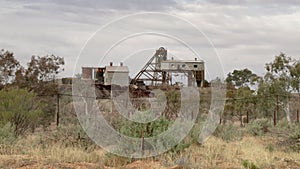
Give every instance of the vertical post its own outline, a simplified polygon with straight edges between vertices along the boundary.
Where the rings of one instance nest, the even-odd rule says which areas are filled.
[[[166,84],[167,81],[166,76],[167,74],[164,70],[162,73],[162,85],[166,85],[167,83]]]
[[[256,102],[254,102],[253,111],[254,118],[256,119],[256,108],[255,110],[256,106]]]
[[[246,122],[248,125],[249,121],[249,112],[247,110],[246,118]]]
[[[297,122],[299,125],[299,108],[297,111]]]
[[[191,86],[193,86],[193,76],[191,71],[188,71],[188,84],[189,88]]]
[[[144,130],[142,130],[142,138],[141,142],[142,140],[141,144],[142,156],[144,155]]]
[[[205,80],[205,76],[204,65],[203,66],[203,70],[201,72],[202,76],[201,74],[201,87],[204,87]]]
[[[232,113],[235,114],[235,98],[233,98],[232,101],[233,105],[232,103],[233,106]],[[231,119],[232,121],[232,116]]]
[[[274,110],[274,116],[273,114],[274,122],[274,126],[276,126],[276,120],[277,122],[276,117],[276,110]]]
[[[56,124],[58,127],[59,123],[59,119],[60,117],[59,118],[60,112],[60,105],[59,107],[60,103],[59,98],[60,97],[58,93],[57,95],[57,106],[56,119]]]
[[[278,117],[279,113],[279,95],[277,93],[276,102],[277,102],[276,105],[277,103],[276,108],[277,113],[276,114]]]

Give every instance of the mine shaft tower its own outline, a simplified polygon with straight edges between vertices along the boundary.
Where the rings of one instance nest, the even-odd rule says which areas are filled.
[[[135,84],[146,81],[151,82],[151,85],[156,85],[161,83],[164,84],[168,84],[170,79],[166,72],[161,70],[161,61],[167,60],[167,50],[166,50],[162,47],[160,48],[159,48],[151,58],[145,65],[137,75],[131,80],[131,84]]]
[[[160,47],[151,58],[145,65],[137,75],[131,80],[131,84],[137,84],[145,82],[150,82],[152,86],[161,85],[170,85],[172,81],[172,73],[181,73],[185,74],[188,78],[188,86],[194,86],[195,81],[198,87],[203,86],[204,78],[204,62],[195,58],[195,60],[174,60],[173,58],[170,60],[167,59],[167,51],[164,47]]]

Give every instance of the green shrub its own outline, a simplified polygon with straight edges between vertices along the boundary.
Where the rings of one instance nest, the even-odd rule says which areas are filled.
[[[223,140],[228,142],[229,141],[235,141],[239,140],[243,137],[243,133],[242,132],[238,126],[234,126],[231,124],[227,125],[219,125],[215,131],[214,134],[215,136],[222,139]]]
[[[60,125],[55,132],[51,133],[52,140],[55,140],[61,144],[67,147],[74,146],[83,148],[87,150],[91,150],[95,148],[96,146],[94,143],[88,136],[83,129],[79,124],[71,124],[67,125]]]
[[[10,125],[12,124],[8,122],[7,124],[0,128],[0,144],[5,144],[9,145],[15,143],[16,139],[16,137],[14,133],[14,126]]]
[[[142,138],[142,134],[143,132],[145,138],[154,137],[159,135],[168,130],[168,129],[174,122],[163,117],[161,117],[153,121],[146,123],[140,123],[132,121],[127,120],[123,120],[119,131],[120,133],[130,137],[138,138]],[[178,134],[174,133],[174,135],[169,135],[163,136],[162,140],[156,140],[158,144],[156,148],[159,149],[163,149],[172,145],[176,145],[175,146],[171,148],[169,152],[173,153],[177,153],[189,147],[193,142],[193,140],[188,138],[184,139],[180,142],[177,145],[175,141],[178,140],[174,137]],[[143,117],[145,114],[141,113],[143,114],[136,114],[135,117],[131,117],[136,120]],[[131,151],[131,147],[126,147],[126,149],[130,149]],[[181,131],[179,130],[175,132],[181,133]],[[165,140],[170,140],[166,143]]]
[[[44,104],[40,103],[35,94],[24,89],[20,89],[11,88],[4,90],[0,90],[0,127],[4,125],[9,122],[14,125],[14,132],[17,136],[22,134],[29,130],[34,130],[36,126],[40,124],[39,122],[41,118],[40,118],[43,112],[42,111],[43,106],[44,108]]]
[[[293,124],[292,124],[286,119],[282,119],[279,121],[278,122],[276,126],[276,128],[285,129],[286,130],[287,129],[291,129],[292,126],[293,128]]]
[[[258,168],[254,163],[247,160],[244,160],[242,164],[246,169],[258,169]]]
[[[183,139],[182,141],[177,144],[171,149],[170,148],[170,152],[177,154],[181,152],[192,145],[193,141],[188,139]]]
[[[200,121],[199,119],[199,121],[195,123],[189,134],[189,137],[194,141],[192,142],[196,142],[197,143],[199,139],[199,137],[203,128],[203,127],[205,123],[204,121]]]
[[[292,151],[299,152],[300,152],[300,127],[298,126],[296,124],[294,129],[289,136],[289,139],[288,137],[287,142],[289,142],[289,147]]]
[[[255,120],[249,124],[247,128],[250,134],[252,134],[254,136],[261,136],[265,133],[268,132],[270,127],[272,126],[269,120],[267,119],[257,119]]]
[[[273,135],[276,137],[280,138],[280,141],[276,144],[279,146],[283,148],[287,151],[289,151],[300,152],[300,128],[299,124],[296,124],[288,122],[285,118],[284,120],[280,120],[276,126],[272,128],[271,133]]]
[[[121,122],[120,133],[124,134],[124,135],[132,137],[141,138],[142,136],[142,132],[144,132],[144,138],[156,136],[161,133],[167,130],[169,125],[171,124],[171,121],[164,118],[160,118],[156,120],[148,123],[140,123],[132,121],[125,119]],[[136,120],[137,121],[139,121],[139,119],[144,119],[149,117],[143,117],[146,116],[146,113],[136,113],[132,118]]]
[[[266,148],[269,152],[273,152],[274,150],[274,145],[270,143],[268,144],[267,144]]]

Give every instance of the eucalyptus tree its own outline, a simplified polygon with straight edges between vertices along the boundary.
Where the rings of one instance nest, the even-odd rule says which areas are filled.
[[[260,78],[260,77],[247,68],[244,69],[239,70],[235,70],[232,72],[228,73],[226,80],[229,89],[227,92],[227,97],[229,100],[225,106],[225,110],[230,111],[230,115],[232,116],[236,116],[240,120],[241,126],[243,123],[243,117],[246,113],[247,115],[247,120],[249,116],[249,113],[253,115],[254,111],[255,94],[254,96],[255,91],[250,88],[257,85]]]
[[[252,85],[255,85],[255,82],[256,84],[259,78],[259,76],[258,76],[250,70],[246,68],[245,69],[239,70],[235,70],[227,75],[226,82],[232,84],[238,88],[240,87],[244,87]]]
[[[21,65],[20,65],[19,61],[16,60],[13,53],[8,51],[4,51],[3,49],[1,50],[0,51],[0,86],[5,86],[12,83],[14,81],[16,72],[21,69]]]
[[[267,101],[266,99],[264,103],[268,102],[268,104],[262,105],[262,110],[267,111],[267,114],[270,115],[270,111],[276,111],[279,118],[287,117],[287,120],[291,121],[290,120],[289,113],[290,115],[289,108],[289,98],[291,93],[293,89],[293,79],[291,75],[292,74],[293,66],[293,62],[292,58],[283,53],[278,54],[280,55],[275,56],[274,60],[271,62],[266,64],[266,71],[267,71],[264,77],[264,80],[263,85],[260,85],[261,89],[260,90],[260,94],[263,96],[270,96]],[[265,106],[269,107],[265,108]]]

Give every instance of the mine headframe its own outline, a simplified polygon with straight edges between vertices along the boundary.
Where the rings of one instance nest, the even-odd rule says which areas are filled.
[[[170,80],[170,78],[169,74],[161,69],[161,65],[162,61],[166,61],[167,59],[167,51],[165,48],[161,47],[160,47],[151,58],[145,65],[137,75],[131,80],[131,84],[139,84],[145,82],[151,82],[151,85],[165,84],[169,84]]]
[[[170,60],[167,59],[167,51],[164,47],[160,47],[151,58],[145,65],[137,75],[131,80],[131,84],[140,85],[145,83],[143,82],[151,82],[151,86],[162,85],[170,85],[172,82],[172,73],[181,73],[185,75],[188,79],[188,86],[193,86],[196,84],[198,87],[203,86],[204,78],[204,61],[198,60],[196,57],[195,60],[174,60],[173,58]]]

